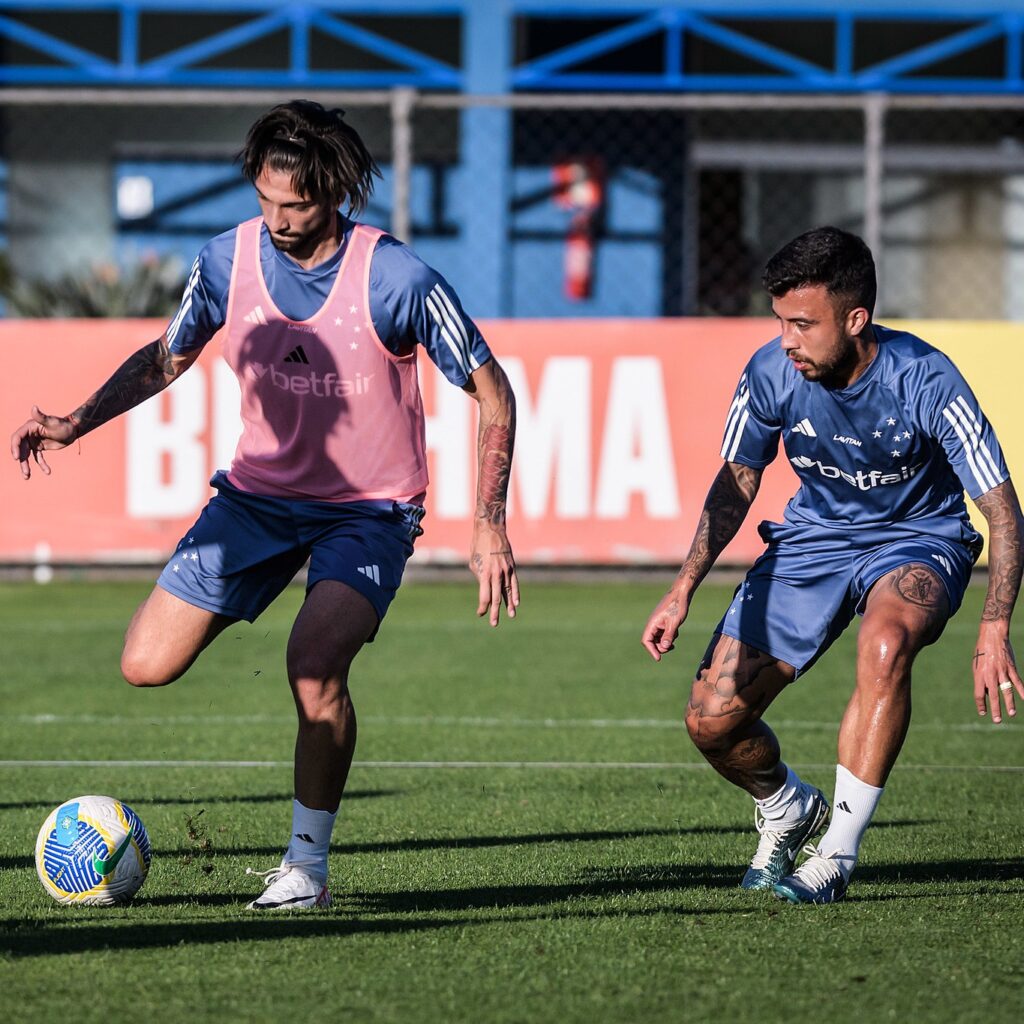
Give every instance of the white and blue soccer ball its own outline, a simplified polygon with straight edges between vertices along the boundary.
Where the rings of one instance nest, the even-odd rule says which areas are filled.
[[[46,891],[60,903],[98,906],[111,905],[129,900],[140,888],[147,876],[151,858],[150,839],[139,816],[127,805],[110,796],[85,795],[68,800],[50,813],[39,832],[36,844],[35,859],[38,875]]]

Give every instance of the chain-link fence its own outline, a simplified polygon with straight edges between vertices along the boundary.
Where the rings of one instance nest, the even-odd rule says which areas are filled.
[[[506,317],[744,315],[768,312],[758,279],[764,262],[780,244],[811,226],[830,222],[865,235],[881,268],[881,316],[1024,319],[1024,116],[1024,97],[609,95],[471,97],[398,91],[317,95],[318,100],[343,106],[381,163],[383,178],[365,219],[390,229],[448,277],[473,315]],[[258,211],[233,159],[249,123],[282,95],[256,92],[53,92],[12,89],[0,94],[0,284],[8,314],[102,312],[118,315],[164,311],[175,304],[177,282],[206,240]]]

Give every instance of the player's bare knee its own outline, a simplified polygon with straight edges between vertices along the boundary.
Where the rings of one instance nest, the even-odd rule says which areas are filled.
[[[134,652],[126,648],[121,657],[120,668],[123,677],[131,686],[141,688],[167,685],[181,676],[180,672],[169,671],[166,666],[162,666],[152,658]]]
[[[883,620],[863,626],[858,637],[858,654],[859,676],[874,676],[881,679],[901,677],[916,651],[923,645],[922,639],[903,623],[898,620]]]
[[[703,753],[712,753],[730,748],[734,741],[734,733],[746,724],[745,719],[742,721],[726,707],[727,702],[717,695],[702,694],[695,699],[693,694],[686,711],[685,722],[688,733],[695,746]]]
[[[347,713],[346,706],[351,704],[346,678],[326,673],[321,675],[315,674],[301,674],[292,677],[291,682],[297,709],[301,720],[308,722],[332,722]]]

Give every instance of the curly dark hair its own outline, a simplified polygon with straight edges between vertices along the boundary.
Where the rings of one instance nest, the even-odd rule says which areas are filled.
[[[860,237],[835,227],[825,226],[808,231],[789,242],[768,261],[762,277],[763,285],[772,296],[778,298],[793,289],[811,285],[824,285],[837,304],[846,307],[841,311],[862,307],[873,313],[877,290],[875,266],[870,249]]]
[[[345,121],[343,110],[326,108],[312,100],[294,100],[273,108],[259,118],[248,131],[244,146],[238,155],[245,178],[253,184],[265,167],[291,174],[295,191],[319,202],[328,202],[336,206],[346,203],[349,212],[357,213],[365,208],[373,191],[374,177],[380,177],[379,167],[354,128]]]

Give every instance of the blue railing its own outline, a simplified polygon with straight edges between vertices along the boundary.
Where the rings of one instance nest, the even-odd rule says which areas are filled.
[[[835,0],[695,0],[659,3],[643,0],[231,0],[0,0],[0,45],[17,46],[17,59],[0,61],[0,85],[371,88],[405,85],[427,90],[481,90],[470,48],[482,34],[469,26],[493,25],[490,38],[505,41],[486,55],[491,81],[516,90],[903,92],[1015,93],[1024,86],[1024,5],[1014,0],[894,0]],[[583,27],[575,41],[539,56],[512,54],[512,23],[543,29],[545,23],[574,21]],[[116,48],[105,38],[106,56],[90,50],[88,38],[74,38],[72,30],[41,26],[40,16],[68,13],[116,18]],[[429,24],[462,38],[462,58],[447,61],[387,30],[412,15],[424,19],[424,44],[434,31]],[[162,52],[142,54],[146,19],[169,13],[192,19],[195,39]],[[873,63],[863,60],[871,39],[897,23],[927,25],[927,39],[902,46]],[[813,59],[764,38],[759,25],[786,26],[804,34],[812,22],[826,43]],[[311,59],[316,44],[337,41],[385,68],[329,67]],[[629,61],[609,62],[611,70],[593,70],[593,62],[624,55],[635,44],[648,43],[659,56],[657,69],[615,70]],[[262,63],[245,48],[274,40],[282,33],[288,38],[276,67]],[[746,69],[741,72],[694,66],[693,54],[714,51]],[[203,16],[230,16],[235,24],[201,30]],[[970,72],[949,69],[949,62],[974,60]]]
[[[39,63],[5,61],[0,67],[0,84],[40,85],[45,84],[160,86],[272,87],[303,85],[314,88],[375,88],[405,85],[425,89],[459,89],[462,85],[461,69],[346,19],[342,15],[453,17],[461,13],[461,3],[432,3],[403,0],[354,4],[349,0],[181,0],[0,0],[0,37],[40,55]],[[139,54],[143,18],[159,14],[238,16],[238,23],[147,59]],[[117,14],[118,60],[107,59],[51,31],[44,31],[29,23],[29,15],[74,11],[81,14]],[[315,35],[341,42],[391,66],[388,70],[332,69],[311,65],[311,42]],[[245,65],[241,49],[282,32],[288,33],[287,68]],[[203,63],[232,55],[243,65],[226,68],[203,67]]]

